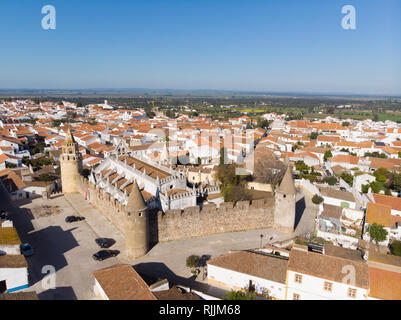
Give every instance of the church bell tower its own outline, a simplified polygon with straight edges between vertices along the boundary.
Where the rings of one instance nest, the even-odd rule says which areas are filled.
[[[78,189],[80,175],[82,172],[82,156],[78,149],[78,145],[75,140],[69,127],[67,132],[66,139],[63,143],[62,148],[62,153],[60,156],[61,180],[62,182],[62,193],[79,193],[79,187]]]

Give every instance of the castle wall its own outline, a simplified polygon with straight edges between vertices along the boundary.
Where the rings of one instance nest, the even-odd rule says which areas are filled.
[[[86,179],[81,176],[79,180],[78,187],[78,191],[86,197],[94,207],[98,209],[100,213],[116,227],[120,231],[124,234],[125,230],[126,214],[125,207],[120,204],[120,202],[112,197],[106,192],[98,188],[93,184]],[[85,193],[87,188],[88,194]]]
[[[238,202],[234,207],[232,203],[222,203],[218,209],[215,204],[204,205],[201,211],[198,206],[186,208],[182,213],[181,210],[170,210],[163,214],[159,212],[157,217],[157,233],[159,242],[177,240],[212,234],[267,228],[272,227],[274,222],[274,201],[270,200],[257,200],[252,203],[245,201]],[[152,234],[153,238],[156,230],[153,230]]]
[[[218,209],[215,204],[207,204],[200,210],[198,206],[186,208],[185,210],[169,210],[165,214],[152,212],[149,213],[149,240],[151,244],[155,244],[159,242],[184,239],[192,237],[202,236],[212,234],[268,228],[272,227],[274,222],[274,199],[268,199],[266,200],[256,200],[251,203],[247,201],[240,201],[234,207],[232,203],[222,203]],[[89,199],[92,205],[124,234],[127,230],[125,225],[127,221],[126,216],[125,207],[107,193],[99,189],[82,176],[79,181],[79,192],[85,196],[86,184],[89,195]]]

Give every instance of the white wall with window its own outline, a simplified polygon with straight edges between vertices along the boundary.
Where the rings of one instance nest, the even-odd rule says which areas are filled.
[[[287,300],[294,300],[294,298],[298,300],[363,300],[367,299],[367,289],[353,286],[345,283],[337,282],[331,280],[288,270],[287,277],[288,288],[287,291]],[[346,276],[345,272],[344,276]]]

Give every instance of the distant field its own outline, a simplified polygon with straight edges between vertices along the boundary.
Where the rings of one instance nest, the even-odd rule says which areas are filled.
[[[251,108],[247,109],[237,110],[240,112],[245,112],[254,113],[252,112],[260,113],[264,113],[267,111],[263,109],[249,109]]]

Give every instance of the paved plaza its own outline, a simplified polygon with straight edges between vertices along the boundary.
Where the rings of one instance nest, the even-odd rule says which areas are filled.
[[[192,254],[208,257],[215,257],[233,250],[257,248],[268,243],[286,240],[289,236],[270,229],[255,230],[212,235],[170,242],[160,243],[153,247],[147,255],[135,260],[126,260],[124,253],[124,238],[120,231],[115,228],[113,224],[104,217],[80,194],[73,194],[63,195],[54,195],[46,201],[41,198],[31,199],[15,202],[7,202],[6,206],[12,214],[12,220],[20,235],[23,242],[28,242],[33,246],[35,253],[32,257],[28,258],[30,290],[36,290],[40,299],[97,299],[92,290],[94,282],[92,271],[118,263],[128,263],[134,266],[137,271],[144,275],[159,279],[166,278],[172,283],[186,285],[217,295],[223,295],[225,291],[208,285],[202,273],[196,278],[186,266],[186,258]],[[316,208],[310,204],[310,199],[306,197],[306,201],[302,202],[303,193],[298,196],[297,216],[302,215],[297,224],[296,234],[302,234],[313,231]],[[92,254],[100,250],[94,240],[99,237],[113,238],[116,242],[110,249],[120,250],[121,254],[117,257],[100,262],[92,260]],[[56,289],[47,289],[43,287],[42,280],[45,275],[41,269],[47,265],[54,266],[56,271]],[[84,221],[69,224],[63,220],[70,215],[79,215],[85,217]]]

